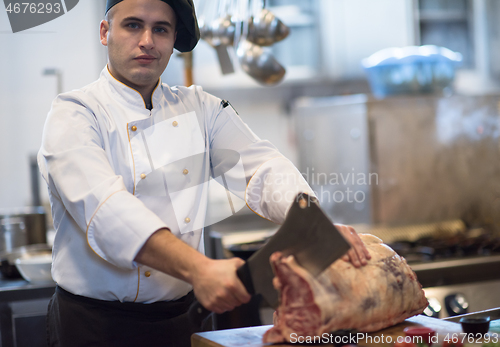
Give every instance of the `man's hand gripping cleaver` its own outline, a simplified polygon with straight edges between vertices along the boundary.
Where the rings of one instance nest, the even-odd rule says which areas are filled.
[[[237,270],[237,275],[250,295],[260,294],[272,308],[276,308],[279,304],[278,294],[272,283],[274,275],[269,259],[274,252],[281,251],[285,256],[293,255],[299,264],[315,277],[336,260],[344,255],[351,247],[318,205],[307,194],[299,194],[292,205],[283,224],[273,236],[267,241],[265,245],[252,255],[243,266]],[[196,299],[189,309],[189,317],[194,327],[199,327],[210,312],[203,307]]]

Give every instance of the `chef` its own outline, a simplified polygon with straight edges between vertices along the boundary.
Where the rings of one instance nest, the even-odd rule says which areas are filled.
[[[229,103],[204,92],[200,87],[171,87],[161,82],[160,78],[175,48],[182,52],[192,51],[200,37],[192,0],[107,0],[106,18],[100,23],[100,41],[108,50],[108,62],[97,81],[81,89],[59,95],[53,103],[45,125],[38,163],[48,187],[56,236],[54,241],[52,275],[57,284],[56,291],[49,305],[48,320],[48,337],[50,346],[190,346],[190,334],[197,329],[190,325],[186,312],[195,296],[204,307],[217,313],[223,313],[249,301],[250,297],[234,272],[244,262],[240,259],[212,260],[203,255],[202,232],[206,222],[207,199],[210,193],[219,190],[227,196],[230,214],[235,212],[240,200],[257,214],[276,223],[282,223],[296,193],[314,194],[297,169],[270,142],[259,139],[242,121]],[[345,258],[358,267],[366,263],[369,255],[353,228],[339,225],[340,230],[353,246]]]

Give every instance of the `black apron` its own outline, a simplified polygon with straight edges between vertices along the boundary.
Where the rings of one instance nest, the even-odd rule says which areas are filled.
[[[200,327],[192,328],[187,315],[187,311],[194,298],[193,291],[176,301],[162,302],[147,304],[98,300],[71,294],[58,286],[49,304],[47,320],[48,345],[60,347],[100,346],[107,347],[136,347],[140,346],[155,347],[189,347],[191,334],[199,331]]]

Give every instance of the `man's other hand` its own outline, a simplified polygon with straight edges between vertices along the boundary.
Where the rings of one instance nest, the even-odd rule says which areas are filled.
[[[360,238],[353,227],[345,225],[339,224],[335,224],[335,226],[344,237],[348,241],[351,246],[350,250],[341,258],[345,261],[349,261],[357,268],[366,265],[371,257],[369,252]]]

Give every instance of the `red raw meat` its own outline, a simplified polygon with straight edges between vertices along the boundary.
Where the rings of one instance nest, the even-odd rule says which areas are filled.
[[[421,285],[412,269],[407,265],[406,260],[398,255],[378,238],[372,235],[360,234],[362,240],[371,254],[371,258],[366,266],[356,268],[350,263],[339,259],[315,279],[305,269],[298,265],[292,256],[285,257],[279,252],[274,253],[270,258],[275,274],[273,284],[280,294],[280,305],[274,314],[274,327],[267,331],[262,340],[267,343],[291,342],[291,334],[295,337],[320,336],[337,330],[354,329],[360,332],[373,332],[396,324],[412,316],[422,313],[428,303]]]

